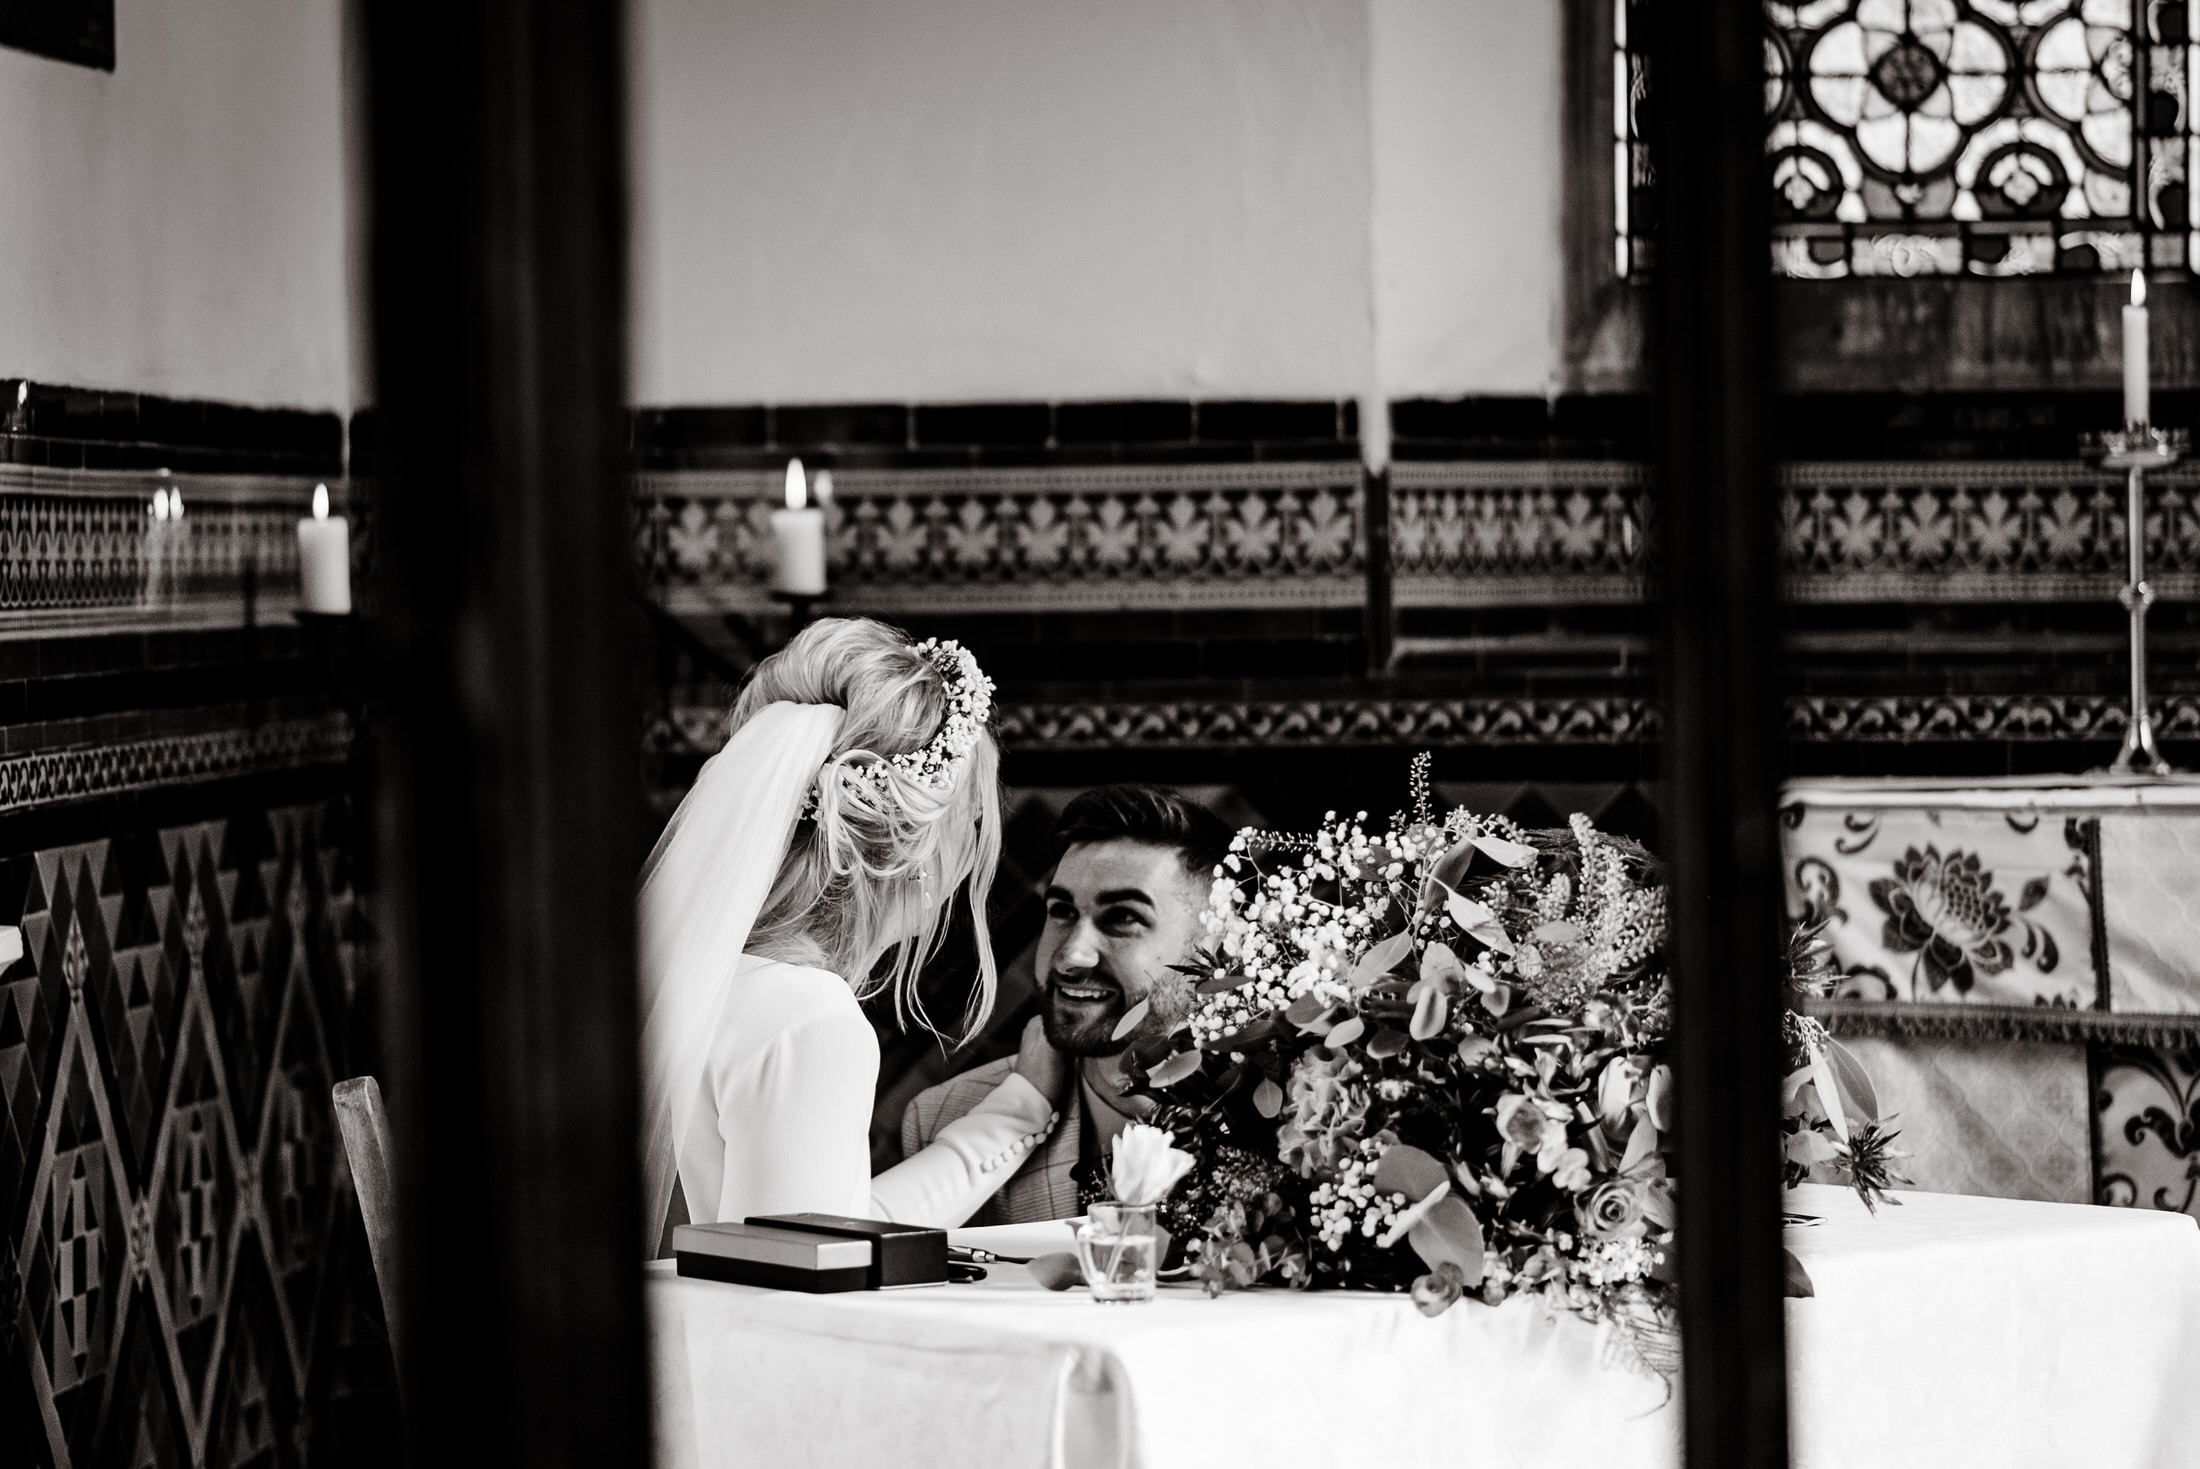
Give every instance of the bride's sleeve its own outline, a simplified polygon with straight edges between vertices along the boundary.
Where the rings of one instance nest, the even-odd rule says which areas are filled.
[[[869,1198],[870,1168],[868,1136],[879,1064],[878,1044],[869,1022],[851,1008],[850,1013],[820,1016],[789,1028],[775,1038],[750,1073],[717,1091],[720,1135],[724,1145],[724,1172],[717,1219],[737,1221],[752,1215],[809,1212],[862,1214]]]
[[[902,1223],[951,1228],[961,1224],[1014,1175],[1024,1158],[1045,1139],[1058,1118],[1053,1107],[1023,1075],[1011,1073],[968,1113],[943,1127],[929,1146],[870,1180],[872,1217]]]

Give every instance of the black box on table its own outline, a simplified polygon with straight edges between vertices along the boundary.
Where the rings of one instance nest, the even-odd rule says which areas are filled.
[[[678,1226],[673,1234],[678,1275],[810,1293],[834,1293],[867,1289],[875,1272],[876,1246],[865,1239],[757,1224],[716,1223]]]
[[[867,1289],[892,1289],[945,1284],[948,1273],[948,1238],[946,1230],[818,1213],[803,1213],[775,1216],[750,1216],[748,1225],[809,1232],[820,1236],[869,1240],[875,1251]]]

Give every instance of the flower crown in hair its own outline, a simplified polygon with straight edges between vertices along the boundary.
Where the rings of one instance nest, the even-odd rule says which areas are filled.
[[[969,651],[954,640],[928,639],[915,645],[915,651],[940,673],[947,687],[947,707],[944,723],[937,735],[920,750],[861,762],[830,761],[817,786],[811,789],[800,815],[814,818],[819,808],[822,781],[838,777],[844,784],[861,783],[882,794],[895,776],[942,796],[952,791],[989,719],[994,687]]]

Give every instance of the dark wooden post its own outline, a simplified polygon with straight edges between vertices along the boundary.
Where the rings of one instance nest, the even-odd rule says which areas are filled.
[[[388,1088],[400,1161],[408,1438],[417,1463],[602,1466],[645,1462],[649,1451],[637,1168],[636,1033],[632,915],[636,778],[622,469],[624,223],[620,8],[615,0],[382,0],[368,9],[376,379],[388,454],[379,506],[387,620],[381,706],[388,711],[379,870],[393,1065]]]
[[[1395,657],[1396,620],[1393,587],[1392,504],[1390,463],[1392,438],[1387,397],[1378,392],[1361,395],[1356,408],[1356,429],[1361,451],[1365,557],[1364,629],[1368,677],[1379,678],[1390,673]]]
[[[1362,476],[1366,523],[1366,553],[1365,634],[1367,646],[1367,670],[1370,677],[1379,677],[1391,671],[1395,652],[1395,619],[1391,525],[1391,476],[1387,464],[1382,469],[1363,467]]]
[[[1672,861],[1681,1147],[1680,1226],[1685,1438],[1688,1469],[1778,1469],[1788,1458],[1777,1134],[1781,991],[1776,974],[1780,893],[1774,811],[1781,752],[1776,515],[1764,435],[1771,359],[1768,185],[1764,154],[1761,0],[1674,0],[1662,8],[1652,50],[1650,135],[1657,171],[1656,360],[1668,441],[1663,465],[1669,851]]]

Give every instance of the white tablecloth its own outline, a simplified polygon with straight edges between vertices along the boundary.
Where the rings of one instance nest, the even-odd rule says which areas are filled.
[[[1259,1290],[1210,1301],[1195,1288],[1166,1287],[1153,1305],[1098,1307],[1081,1291],[1045,1293],[1020,1268],[996,1266],[982,1285],[816,1297],[681,1279],[663,1262],[649,1267],[660,1469],[801,1465],[1047,1469],[1329,1465],[1664,1466],[1677,1462],[1678,1415],[1662,1383],[1601,1364],[1595,1329],[1520,1301],[1495,1310],[1467,1303],[1429,1321],[1403,1297]],[[2154,1469],[2200,1462],[2200,1232],[2186,1215],[1923,1194],[1871,1218],[1846,1190],[1806,1186],[1789,1205],[1822,1221],[1787,1232],[1819,1292],[1788,1307],[1794,1461],[1798,1469],[1970,1465]],[[1003,1231],[957,1231],[959,1242],[1046,1245],[1045,1227],[1002,1242]]]

